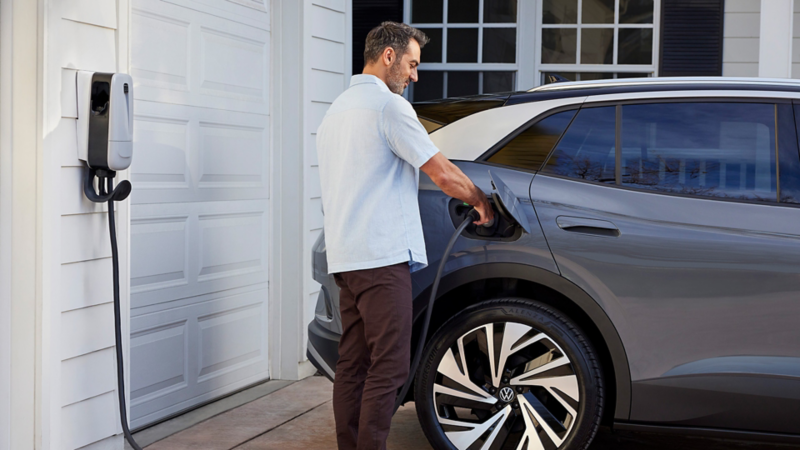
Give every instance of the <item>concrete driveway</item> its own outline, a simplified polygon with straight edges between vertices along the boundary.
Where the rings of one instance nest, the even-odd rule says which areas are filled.
[[[169,433],[169,422],[136,434],[136,438],[150,450],[177,450],[200,449],[219,450],[240,449],[244,450],[269,449],[328,450],[336,448],[331,398],[332,384],[324,377],[312,377],[295,383],[281,382],[270,382],[277,390],[237,407],[215,415],[212,408],[208,418],[149,445],[154,439],[159,438],[157,431]],[[589,450],[736,450],[740,449],[761,450],[800,448],[796,446],[683,437],[638,433],[612,433],[606,429],[601,431]],[[426,450],[431,449],[419,425],[413,404],[407,404],[396,413],[388,442],[389,450]],[[180,417],[170,422],[180,421]]]

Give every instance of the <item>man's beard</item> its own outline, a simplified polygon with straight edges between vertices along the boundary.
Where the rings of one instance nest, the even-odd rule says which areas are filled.
[[[389,70],[388,75],[388,81],[387,86],[394,94],[402,95],[404,91],[406,82],[410,82],[409,78],[404,76],[401,71],[400,63],[400,59],[397,59],[392,65]]]

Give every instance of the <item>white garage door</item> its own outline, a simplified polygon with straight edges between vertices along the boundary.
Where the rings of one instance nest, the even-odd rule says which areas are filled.
[[[267,306],[269,211],[269,102],[270,24],[268,0],[132,0],[131,71],[135,85],[135,154],[130,176],[133,184],[131,235],[131,426],[138,427],[268,377]]]

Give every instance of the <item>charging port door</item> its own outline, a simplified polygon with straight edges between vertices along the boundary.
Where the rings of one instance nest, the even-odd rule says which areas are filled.
[[[519,206],[519,202],[517,197],[505,183],[504,184],[498,175],[489,170],[489,175],[493,189],[492,196],[499,212],[506,219],[514,222],[522,228],[524,232],[530,234],[531,230],[530,225],[525,215]]]

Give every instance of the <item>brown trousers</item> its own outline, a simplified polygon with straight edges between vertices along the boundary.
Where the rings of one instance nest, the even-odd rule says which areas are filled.
[[[406,382],[409,370],[412,317],[411,280],[408,262],[384,267],[338,273],[333,276],[340,289],[340,307],[343,330],[338,349],[339,357],[336,367],[333,397],[333,404],[339,450],[382,450],[386,447],[397,390]]]

